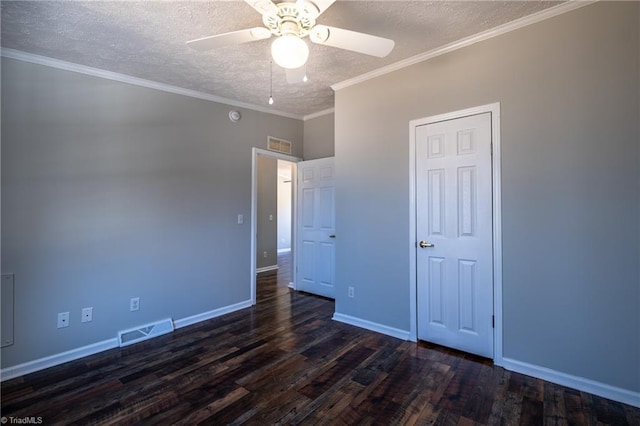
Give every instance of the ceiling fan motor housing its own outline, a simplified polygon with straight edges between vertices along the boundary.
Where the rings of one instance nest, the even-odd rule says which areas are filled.
[[[300,0],[294,3],[292,2],[282,2],[276,5],[278,11],[271,9],[263,15],[263,23],[275,36],[290,35],[294,35],[301,37],[307,36],[315,24],[315,20],[319,14],[318,8],[310,2]]]

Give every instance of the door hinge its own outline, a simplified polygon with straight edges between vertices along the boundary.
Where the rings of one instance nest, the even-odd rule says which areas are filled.
[[[492,328],[495,328],[495,317],[496,316],[492,315]]]

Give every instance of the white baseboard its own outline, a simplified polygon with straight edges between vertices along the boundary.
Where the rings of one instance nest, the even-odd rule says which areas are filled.
[[[501,358],[501,366],[508,370],[516,372],[589,393],[640,408],[640,392],[635,392],[588,379],[571,375],[546,368],[507,358]],[[410,335],[409,331],[402,330],[347,315],[338,313],[334,313],[333,320],[345,323],[405,340],[410,340]]]
[[[331,319],[341,322],[376,332],[394,337],[404,340],[409,340],[410,335],[409,331],[399,329],[362,319],[344,314],[334,313],[333,318]]]
[[[502,366],[508,370],[527,375],[571,388],[589,393],[640,408],[640,392],[636,392],[612,386],[606,384],[581,377],[571,375],[535,365],[507,358],[503,358]]]
[[[0,370],[0,381],[4,381],[51,367],[111,349],[118,347],[118,338],[113,338],[85,346],[60,353],[24,363],[9,367]]]
[[[258,273],[270,271],[279,269],[278,265],[270,265],[272,266],[268,266],[256,269],[256,274]]]
[[[181,328],[214,318],[252,306],[250,299],[242,302],[216,309],[189,317],[174,321],[174,325],[176,329]]]
[[[113,338],[57,354],[9,367],[0,370],[0,382],[45,369],[111,349],[119,347],[117,338]],[[180,328],[184,327],[242,309],[246,308],[251,306],[251,301],[247,300],[242,302],[174,321],[174,328]]]
[[[277,252],[279,254],[284,253],[291,252],[291,248],[284,248],[282,249],[278,249]]]
[[[288,285],[288,288],[290,288],[294,290],[296,290],[296,286],[294,282],[290,282]]]

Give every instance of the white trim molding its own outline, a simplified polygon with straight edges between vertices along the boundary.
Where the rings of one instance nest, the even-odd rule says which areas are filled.
[[[7,48],[0,48],[0,56],[49,67],[78,73],[152,89],[199,99],[236,107],[242,108],[299,120],[304,120],[303,116],[256,105],[197,91],[144,79],[78,64]]]
[[[119,347],[117,338],[113,338],[85,346],[49,356],[24,363],[9,367],[0,370],[0,381],[4,381],[65,363],[111,349]]]
[[[336,91],[358,84],[363,82],[431,59],[445,54],[504,34],[560,15],[593,3],[599,0],[581,0],[577,1],[568,1],[496,27],[428,51],[358,76],[332,85],[331,88]]]
[[[334,313],[332,318],[333,320],[351,325],[365,329],[383,334],[403,340],[409,340],[410,334],[408,331],[395,328],[348,315],[338,313]]]
[[[408,246],[410,263],[410,285],[409,315],[410,323],[409,340],[417,342],[417,279],[416,258],[417,254],[416,237],[417,222],[416,199],[416,146],[415,133],[418,126],[490,112],[491,116],[492,140],[492,213],[493,234],[492,238],[493,248],[493,310],[495,319],[494,336],[493,360],[495,365],[502,365],[503,347],[502,308],[502,266],[501,171],[500,103],[494,103],[410,121],[409,126],[410,139],[409,156],[410,190],[410,209]]]
[[[335,108],[330,108],[325,110],[319,111],[315,113],[309,114],[304,116],[303,119],[305,121],[320,117],[326,115],[330,114],[335,112]]]
[[[72,349],[67,351],[6,368],[0,370],[0,382],[35,372],[102,352],[111,349],[118,348],[119,346],[117,337],[78,348]],[[248,300],[199,314],[174,321],[174,328],[181,328],[224,315],[233,312],[250,307],[252,305],[250,300]]]
[[[230,313],[250,307],[251,307],[251,300],[247,300],[238,303],[226,306],[202,313],[174,321],[174,326],[176,329],[185,327],[204,321],[211,319]]]
[[[503,367],[507,370],[523,374],[557,384],[595,395],[640,408],[640,392],[636,392],[616,387],[585,378],[564,373],[547,368],[523,362],[508,358],[503,358]]]
[[[279,269],[278,265],[271,265],[269,266],[262,267],[260,268],[256,268],[256,274],[264,272],[266,272]]]

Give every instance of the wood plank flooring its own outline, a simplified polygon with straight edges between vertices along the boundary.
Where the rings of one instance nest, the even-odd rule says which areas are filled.
[[[152,425],[239,424],[262,425],[278,424],[385,425],[425,424],[444,425],[640,425],[640,409],[508,371],[494,366],[487,360],[427,344],[414,344],[333,321],[334,301],[289,290],[290,261],[287,255],[280,257],[281,269],[260,275],[258,282],[258,304],[254,307],[178,330],[171,334],[126,348],[112,350],[2,383],[2,416],[18,418],[42,416],[43,424],[137,424]]]

